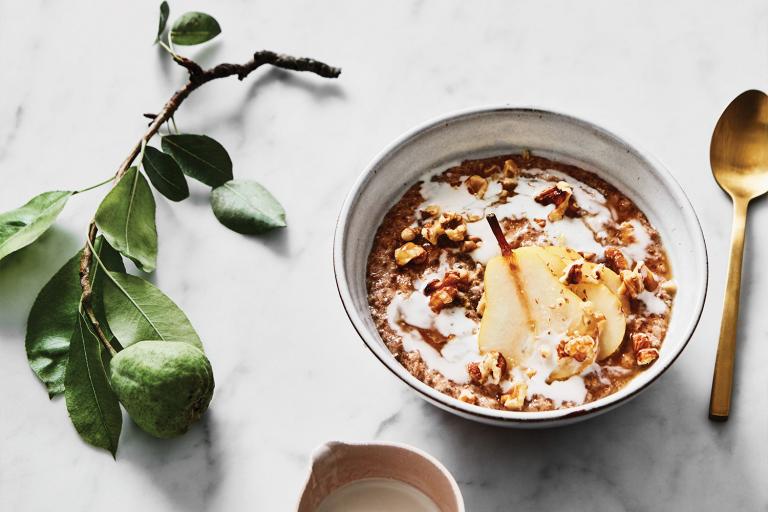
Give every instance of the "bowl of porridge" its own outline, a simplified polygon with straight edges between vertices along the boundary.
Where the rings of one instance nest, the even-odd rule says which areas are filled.
[[[702,311],[707,283],[707,255],[697,216],[680,186],[657,160],[617,136],[589,122],[555,112],[526,108],[478,108],[437,119],[404,135],[376,157],[355,184],[341,211],[334,241],[334,267],[340,296],[349,318],[367,347],[388,369],[428,401],[455,414],[486,423],[515,427],[533,427],[568,423],[601,413],[627,401],[654,382],[677,358],[692,335]]]

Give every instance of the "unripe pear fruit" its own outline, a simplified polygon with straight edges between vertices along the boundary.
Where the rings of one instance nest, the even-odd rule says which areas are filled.
[[[187,343],[174,341],[141,341],[126,348],[116,354],[110,362],[110,379],[112,388],[134,422],[147,433],[159,438],[171,438],[182,434],[207,411],[214,387],[214,380],[210,362],[202,351]]]

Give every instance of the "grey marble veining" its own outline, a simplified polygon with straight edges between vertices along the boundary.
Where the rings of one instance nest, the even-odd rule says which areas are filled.
[[[224,37],[204,49],[184,51],[206,64],[246,60],[252,51],[263,48],[320,58],[345,69],[338,82],[265,69],[243,82],[221,81],[196,92],[176,116],[181,130],[209,133],[231,150],[237,176],[259,180],[285,204],[290,228],[258,239],[239,236],[221,227],[209,211],[207,190],[193,184],[191,199],[177,205],[158,200],[159,262],[154,281],[184,308],[203,339],[217,377],[216,394],[207,418],[187,435],[172,441],[153,440],[126,420],[117,461],[82,444],[67,420],[63,400],[50,401],[25,363],[23,342],[26,314],[40,286],[82,243],[85,227],[103,192],[94,191],[72,199],[55,228],[37,244],[0,262],[0,510],[270,510],[290,510],[302,485],[308,454],[326,439],[384,439],[411,443],[437,456],[456,474],[470,510],[484,512],[508,510],[768,510],[768,343],[764,316],[768,243],[762,235],[768,216],[765,200],[753,205],[745,265],[740,344],[733,418],[726,424],[712,424],[705,418],[718,329],[730,224],[730,203],[709,176],[708,141],[719,112],[739,91],[768,84],[768,6],[765,2],[629,1],[554,2],[433,0],[406,2],[308,1],[241,2],[171,2],[172,15],[191,9],[211,11],[221,22]],[[615,411],[577,426],[530,432],[495,429],[455,418],[421,401],[374,360],[352,330],[337,299],[331,266],[331,240],[336,216],[348,187],[371,157],[403,131],[434,116],[464,107],[504,102],[553,108],[592,119],[658,155],[683,185],[700,216],[708,243],[712,274],[707,307],[695,337],[672,369],[642,396]],[[11,209],[41,190],[84,187],[110,176],[146,124],[140,113],[157,110],[185,75],[153,46],[157,3],[0,1],[0,210]]]

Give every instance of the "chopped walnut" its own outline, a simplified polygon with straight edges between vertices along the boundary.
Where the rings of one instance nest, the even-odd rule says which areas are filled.
[[[572,263],[565,268],[563,274],[559,279],[561,283],[566,284],[578,284],[582,281],[583,273],[583,260],[577,260]]]
[[[610,269],[619,274],[623,270],[629,270],[629,265],[626,258],[621,250],[616,247],[607,247],[605,250],[605,265]]]
[[[471,404],[477,404],[477,397],[471,390],[465,389],[461,389],[458,396],[458,400]]]
[[[408,242],[395,250],[395,260],[398,266],[403,266],[411,262],[418,263],[423,262],[426,256],[426,252],[424,248],[411,242]]]
[[[659,350],[661,343],[658,337],[649,333],[644,333],[633,333],[631,336],[632,348],[638,365],[645,366],[656,360],[660,355]]]
[[[504,178],[515,180],[515,184],[520,171],[519,167],[514,160],[509,159],[504,162],[503,171]]]
[[[458,288],[447,286],[439,289],[430,295],[429,304],[430,309],[436,313],[438,313],[447,306],[453,303],[453,302],[458,295]]]
[[[406,242],[410,242],[414,240],[418,234],[417,230],[411,227],[407,227],[402,230],[402,231],[400,236],[402,240]]]
[[[632,298],[636,297],[645,290],[643,278],[637,271],[623,270],[619,274],[622,282],[618,290],[619,295],[626,295]]]
[[[642,278],[645,290],[654,291],[658,288],[659,281],[655,274],[651,271],[643,261],[639,261],[635,266],[634,271],[639,274]]]
[[[546,227],[547,221],[544,219],[538,218],[534,218],[533,221],[542,229]]]
[[[421,235],[432,245],[437,245],[440,236],[444,234],[452,241],[457,242],[463,241],[466,236],[467,232],[466,222],[460,214],[451,212],[444,212],[433,222],[428,222],[422,229]]]
[[[479,198],[483,198],[488,188],[488,181],[484,177],[477,175],[472,175],[466,179],[465,183],[469,192]]]
[[[553,381],[564,380],[580,373],[594,362],[596,358],[598,349],[597,341],[591,336],[578,336],[569,336],[560,341],[557,347],[557,366],[550,374],[547,379],[548,384]]]
[[[631,222],[623,221],[619,226],[619,237],[621,241],[624,245],[629,245],[636,241],[635,235],[635,231],[634,227]]]
[[[652,334],[643,332],[639,332],[637,333],[633,333],[630,338],[632,345],[633,351],[637,352],[637,351],[648,348],[659,348],[661,344],[659,338]]]
[[[429,222],[422,229],[421,234],[427,241],[433,245],[437,245],[438,240],[440,235],[444,233],[444,229],[442,227],[439,223],[435,223]]]
[[[441,211],[440,207],[436,205],[430,205],[428,206],[422,210],[422,213],[423,217],[435,217],[439,215]]]
[[[585,361],[590,354],[590,350],[594,347],[595,343],[591,336],[575,336],[561,340],[557,347],[557,352],[558,358],[564,358],[569,357],[579,362]]]
[[[548,220],[554,222],[563,218],[569,205],[572,194],[572,190],[569,184],[563,181],[559,181],[556,185],[541,192],[535,197],[535,201],[543,205],[547,205],[551,204],[555,205],[555,209],[548,214]]]
[[[505,394],[501,395],[500,400],[501,404],[508,410],[522,410],[527,394],[527,384],[524,382],[515,382],[512,386]]]
[[[427,284],[424,290],[424,295],[430,295],[441,288],[449,286],[457,288],[466,291],[471,284],[469,271],[463,268],[458,268],[460,269],[447,271],[442,280],[436,279]]]
[[[467,364],[467,369],[471,379],[475,383],[481,385],[489,383],[498,385],[507,375],[508,366],[506,360],[503,355],[497,352],[488,352],[479,363],[475,362]]]
[[[485,378],[494,384],[498,384],[506,377],[507,371],[507,362],[503,355],[497,352],[488,352],[480,364],[480,368]]]
[[[472,362],[467,364],[467,371],[470,377],[471,381],[477,384],[483,384],[483,376],[480,367],[479,363],[475,362]]]
[[[559,279],[561,283],[566,284],[592,283],[596,284],[600,283],[600,273],[603,269],[603,265],[595,265],[590,267],[591,271],[585,271],[584,266],[585,261],[583,258],[574,261],[564,269],[563,274]]]
[[[591,262],[595,261],[597,257],[596,253],[583,251],[580,251],[579,253],[585,261]]]
[[[445,234],[451,241],[458,242],[463,241],[466,236],[467,232],[467,228],[466,224],[462,223],[455,228],[451,228],[445,229]]]
[[[630,339],[637,364],[641,366],[645,366],[656,360],[660,355],[659,350],[661,343],[658,337],[649,333],[639,332],[641,333],[633,333]]]
[[[654,348],[650,348],[646,349],[642,349],[636,353],[636,358],[638,365],[643,366],[649,365],[649,364],[658,359],[660,354],[658,349]]]
[[[459,295],[460,290],[465,291],[469,289],[471,282],[469,272],[465,269],[447,271],[442,280],[434,280],[427,284],[424,289],[424,294],[430,296],[429,303],[429,307],[436,313],[438,313],[447,306],[453,304],[456,299]]]

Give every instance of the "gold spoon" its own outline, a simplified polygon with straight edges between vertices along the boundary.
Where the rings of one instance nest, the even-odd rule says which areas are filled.
[[[724,421],[728,419],[731,401],[742,264],[747,209],[750,201],[768,191],[768,96],[761,91],[750,90],[743,93],[733,100],[722,114],[713,133],[710,150],[710,162],[715,179],[723,190],[731,196],[734,206],[734,211],[728,274],[721,327],[711,393],[709,418],[713,420]]]

